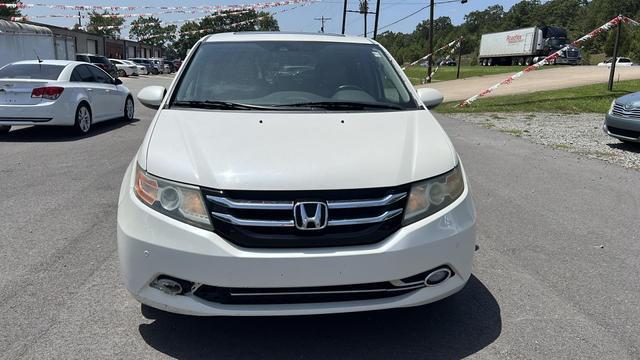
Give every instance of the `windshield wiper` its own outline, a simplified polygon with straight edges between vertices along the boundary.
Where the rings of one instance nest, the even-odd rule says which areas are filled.
[[[274,105],[274,107],[298,107],[321,108],[326,109],[349,110],[378,109],[387,109],[402,110],[403,108],[397,105],[388,104],[372,103],[359,102],[343,101],[327,101],[325,102],[308,102],[288,104],[278,105]]]
[[[203,100],[191,100],[187,101],[177,101],[173,102],[173,106],[188,107],[196,108],[213,109],[236,110],[253,110],[257,109],[264,110],[269,110],[270,107],[238,103],[226,101]]]

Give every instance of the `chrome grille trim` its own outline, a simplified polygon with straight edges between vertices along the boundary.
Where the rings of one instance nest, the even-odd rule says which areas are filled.
[[[618,116],[630,118],[639,118],[640,120],[640,109],[637,109],[625,110],[623,106],[616,103],[613,107],[612,114]]]
[[[391,288],[370,289],[356,290],[313,291],[301,291],[289,292],[285,291],[281,292],[270,292],[248,293],[235,293],[231,292],[230,295],[235,296],[271,296],[294,295],[313,295],[336,294],[368,293],[385,292],[393,292],[411,290],[427,287],[423,283],[410,286]]]
[[[263,227],[294,227],[294,220],[283,220],[279,221],[275,220],[261,220],[243,219],[237,218],[229,214],[220,213],[216,212],[211,212],[212,216],[232,224],[240,226]]]
[[[327,226],[336,226],[355,225],[377,223],[382,222],[392,218],[402,213],[403,209],[402,208],[389,211],[387,211],[380,215],[375,217],[363,218],[347,219],[333,220],[329,220]]]
[[[402,199],[406,197],[408,193],[397,193],[395,194],[390,194],[384,197],[379,199],[357,200],[331,201],[327,201],[327,205],[329,209],[345,209],[354,208],[373,207],[384,206],[389,205]]]
[[[228,198],[216,196],[208,195],[207,194],[206,198],[211,201],[219,205],[230,208],[239,209],[266,210],[292,210],[294,205],[293,202],[270,202],[252,201],[232,200]]]

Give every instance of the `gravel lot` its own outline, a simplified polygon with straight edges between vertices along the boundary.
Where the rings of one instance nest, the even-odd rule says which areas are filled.
[[[539,113],[485,113],[479,114],[447,114],[448,117],[492,129],[515,136],[525,138],[535,143],[546,145],[558,150],[567,151],[588,157],[602,160],[629,168],[640,170],[640,145],[623,143],[605,134],[602,130],[602,124],[604,119],[602,114],[561,114]]]

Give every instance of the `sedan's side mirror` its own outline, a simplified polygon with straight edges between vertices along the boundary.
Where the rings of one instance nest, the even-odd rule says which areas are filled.
[[[162,86],[149,86],[144,88],[138,93],[137,97],[141,104],[149,108],[158,109],[161,104],[164,97],[166,93],[166,89]]]
[[[436,107],[442,103],[444,99],[443,95],[439,91],[435,89],[429,88],[418,88],[418,94],[420,98],[423,103],[428,109],[432,109]]]
[[[123,83],[119,78],[115,78],[117,79],[114,79],[114,85],[122,85]]]

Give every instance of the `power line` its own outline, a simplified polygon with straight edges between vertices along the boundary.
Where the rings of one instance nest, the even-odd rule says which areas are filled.
[[[413,16],[430,7],[430,5],[427,5],[410,14],[391,23],[378,28],[378,31],[387,28],[407,19]],[[444,0],[446,1],[435,2],[435,4],[443,4],[455,2],[459,2],[461,0]],[[368,32],[372,34],[373,31]]]

